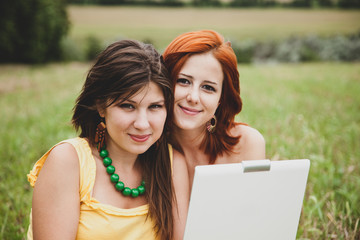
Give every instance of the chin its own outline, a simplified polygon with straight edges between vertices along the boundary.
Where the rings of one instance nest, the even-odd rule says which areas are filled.
[[[142,154],[148,150],[151,146],[152,145],[145,145],[141,146],[136,146],[129,148],[128,147],[128,151],[134,154]]]
[[[177,123],[175,124],[178,129],[185,130],[192,130],[197,129],[201,126],[197,125],[194,125],[193,121],[192,123],[187,123],[177,124]]]

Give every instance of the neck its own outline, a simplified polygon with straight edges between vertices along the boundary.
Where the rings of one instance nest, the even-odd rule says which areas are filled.
[[[208,164],[209,160],[208,157],[201,148],[200,150],[200,146],[204,138],[206,133],[205,130],[201,131],[190,130],[186,130],[177,128],[173,133],[177,141],[181,147],[183,151],[183,153],[187,162],[188,166],[193,166],[190,168],[193,168],[198,165],[201,165]]]
[[[121,168],[122,169],[131,171],[135,168],[136,162],[138,155],[138,154],[129,153],[118,147],[115,143],[111,141],[107,141],[106,144],[106,149],[108,150],[109,154],[109,155],[113,161],[113,165]]]
[[[193,149],[199,149],[202,142],[206,134],[205,129],[183,129],[176,127],[175,126],[173,134],[180,145],[184,150],[188,148]]]

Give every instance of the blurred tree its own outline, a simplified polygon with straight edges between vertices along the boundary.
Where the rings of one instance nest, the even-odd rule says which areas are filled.
[[[61,48],[60,43],[63,37],[67,34],[70,24],[67,16],[65,0],[0,0],[0,62],[42,63],[53,60],[58,60],[61,56]]]
[[[334,4],[332,0],[317,0],[317,4],[321,7],[333,7]]]
[[[183,1],[179,0],[163,0],[162,3],[163,5],[168,6],[183,6],[185,5]]]
[[[221,2],[218,0],[193,0],[192,3],[195,6],[221,6]]]
[[[341,8],[349,8],[347,9],[354,8],[360,8],[360,0],[339,0],[338,2],[338,6]]]
[[[291,4],[288,4],[292,7],[299,7],[304,8],[302,7],[309,8],[313,6],[313,0],[295,0],[289,3]]]
[[[94,3],[97,3],[105,5],[119,5],[124,4],[125,0],[96,0],[98,1],[94,1]],[[147,0],[149,1],[151,0]]]
[[[230,6],[237,7],[247,7],[256,6],[258,5],[258,1],[256,0],[232,0],[234,1],[230,2]]]

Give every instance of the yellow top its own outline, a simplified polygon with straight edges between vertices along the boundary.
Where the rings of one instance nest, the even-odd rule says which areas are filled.
[[[122,209],[105,204],[102,204],[92,197],[91,193],[94,185],[96,173],[96,165],[90,148],[87,141],[82,138],[75,138],[60,142],[53,147],[36,162],[33,168],[28,175],[28,180],[33,187],[44,163],[52,149],[56,146],[64,142],[69,143],[76,149],[78,155],[80,167],[80,214],[78,230],[76,239],[100,239],[104,240],[109,239],[157,239],[153,227],[153,221],[147,217],[149,205],[148,204],[129,209]],[[27,236],[29,240],[33,239],[32,232],[32,221],[30,212],[30,224]],[[169,145],[170,158],[172,164],[172,147]]]

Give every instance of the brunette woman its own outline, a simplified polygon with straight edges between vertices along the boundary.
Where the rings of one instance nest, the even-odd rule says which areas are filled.
[[[112,44],[101,53],[87,75],[86,81],[74,108],[72,123],[80,133],[79,137],[60,142],[45,154],[35,165],[28,178],[34,188],[32,208],[32,218],[28,233],[28,239],[176,239],[182,239],[189,198],[188,176],[184,158],[168,144],[164,134],[173,104],[172,88],[167,73],[160,56],[152,46],[131,40],[122,40]]]
[[[195,166],[199,165],[229,163],[237,163],[243,160],[265,159],[265,142],[263,136],[255,129],[243,123],[235,122],[235,116],[242,110],[242,102],[240,96],[239,74],[236,57],[230,43],[225,41],[219,33],[209,30],[203,30],[182,34],[174,39],[165,50],[163,56],[165,64],[169,70],[171,79],[175,88],[174,97],[174,119],[171,134],[173,146],[185,155],[191,184],[193,179]]]

